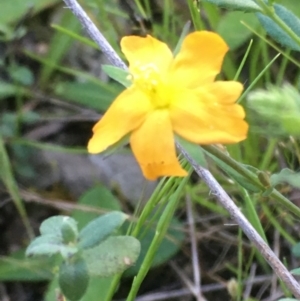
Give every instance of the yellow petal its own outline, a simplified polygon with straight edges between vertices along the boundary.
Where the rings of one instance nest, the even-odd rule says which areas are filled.
[[[217,81],[206,85],[205,84],[205,89],[210,93],[216,96],[217,99],[219,103],[224,104],[230,104],[235,103],[241,94],[243,90],[243,85],[240,83],[236,81]]]
[[[93,135],[88,144],[88,151],[91,153],[100,153],[117,142],[128,133],[140,126],[145,119],[148,112],[152,110],[152,106],[145,94],[132,87],[132,88],[127,89],[120,94],[108,109],[104,116],[100,120],[93,128]]]
[[[212,94],[204,89],[198,89],[197,93],[189,91],[185,91],[182,95],[178,94],[177,99],[173,101],[170,109],[170,113],[173,129],[177,134],[190,141],[198,144],[229,143],[235,143],[245,139],[248,131],[248,125],[243,119],[245,115],[243,108],[237,104],[222,104],[222,99],[220,93]],[[227,100],[229,99],[226,93],[223,100]],[[239,95],[240,91],[236,96]]]
[[[228,50],[228,47],[222,38],[216,33],[205,31],[200,31],[189,34],[184,40],[180,51],[174,60],[170,72],[170,80],[176,82],[185,87],[193,88],[213,81],[216,75],[220,72],[224,56]]]
[[[134,69],[138,67],[146,67],[150,65],[156,67],[160,72],[164,72],[168,69],[173,57],[172,53],[166,44],[154,38],[149,35],[145,36],[147,37],[129,36],[123,37],[121,41],[121,48],[129,63],[130,70],[134,73]]]
[[[158,177],[163,176],[186,176],[187,172],[180,166],[176,155],[174,139],[169,114],[167,110],[156,110],[149,114],[142,125],[131,134],[130,143],[134,154],[140,166],[145,177],[150,180],[154,180]]]

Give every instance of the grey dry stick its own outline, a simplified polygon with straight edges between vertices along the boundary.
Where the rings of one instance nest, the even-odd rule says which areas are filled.
[[[202,180],[204,181],[220,204],[228,211],[232,219],[238,224],[249,239],[257,248],[261,254],[269,264],[277,275],[286,285],[289,288],[296,298],[300,299],[300,285],[286,268],[245,217],[240,211],[239,209],[225,191],[208,170],[198,165],[178,143],[177,145],[178,148],[192,166],[195,171]],[[127,70],[127,66],[120,58],[108,42],[88,16],[76,0],[63,0],[67,6],[79,20],[90,37],[95,41],[112,65]]]

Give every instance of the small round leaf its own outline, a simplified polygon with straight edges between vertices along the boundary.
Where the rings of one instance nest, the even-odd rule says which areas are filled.
[[[70,217],[68,216],[54,216],[47,219],[42,223],[40,227],[40,231],[41,235],[45,235],[49,234],[59,236],[57,237],[62,237],[61,229],[64,222],[65,224],[66,220],[69,220],[70,223],[74,223],[76,226],[76,221]]]
[[[29,245],[26,250],[26,256],[42,255],[46,255],[50,256],[60,252],[60,249],[62,245],[61,239],[60,241],[57,237],[58,236],[50,235],[43,235],[45,236],[40,236],[34,239]]]
[[[61,227],[62,238],[64,243],[67,244],[71,242],[75,243],[77,241],[78,237],[78,231],[77,224],[75,220],[71,218],[65,218]]]
[[[71,301],[75,301],[80,300],[86,291],[89,281],[89,276],[86,264],[83,258],[77,258],[73,261],[65,262],[60,266],[59,275],[59,283],[62,293]]]
[[[73,256],[74,254],[78,252],[78,251],[77,247],[72,246],[64,245],[62,241],[57,238],[57,236],[51,235],[42,235],[44,236],[40,236],[33,240],[27,248],[26,252],[26,256],[44,256],[42,255],[51,256],[59,253],[61,254],[63,258],[69,258]]]
[[[90,275],[101,277],[108,277],[122,272],[128,268],[135,263],[140,253],[140,242],[135,238],[131,236],[114,236],[110,237],[98,246],[94,248],[83,251],[83,257],[85,258]]]

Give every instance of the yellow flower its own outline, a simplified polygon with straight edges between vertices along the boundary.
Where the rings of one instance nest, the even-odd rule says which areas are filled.
[[[243,108],[235,103],[243,89],[242,84],[234,81],[213,81],[220,71],[223,59],[228,49],[227,45],[218,34],[206,31],[200,31],[189,34],[184,40],[180,52],[174,57],[166,44],[150,36],[145,37],[129,36],[123,38],[121,42],[122,50],[129,62],[129,68],[133,84],[118,96],[98,123],[93,127],[93,136],[88,143],[88,152],[93,153],[100,153],[129,133],[131,148],[146,178],[153,180],[160,176],[186,176],[186,172],[180,165],[177,158],[174,139],[174,133],[189,141],[197,144],[236,143],[246,138],[248,126],[244,120],[245,114]]]

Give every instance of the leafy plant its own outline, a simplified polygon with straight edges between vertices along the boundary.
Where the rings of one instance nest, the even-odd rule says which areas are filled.
[[[121,226],[128,216],[118,211],[114,211],[106,214],[95,219],[88,223],[79,233],[76,222],[73,218],[66,216],[53,216],[43,222],[40,227],[40,231],[41,235],[33,240],[28,247],[26,251],[27,256],[35,257],[60,255],[59,274],[58,272],[59,285],[63,293],[69,300],[74,301],[81,299],[88,287],[90,276],[107,277],[122,272],[130,266],[137,260],[140,250],[140,244],[138,240],[130,236],[111,236],[116,229]]]

